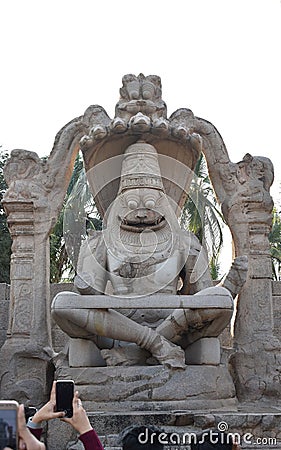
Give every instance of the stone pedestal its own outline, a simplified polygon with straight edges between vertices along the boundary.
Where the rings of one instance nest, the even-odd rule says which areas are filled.
[[[227,368],[223,365],[216,366],[210,365],[188,365],[185,370],[173,370],[157,365],[158,366],[118,367],[103,367],[75,368],[61,367],[57,372],[57,378],[62,379],[73,379],[78,390],[86,410],[91,411],[165,411],[189,409],[193,410],[220,409],[236,410],[236,400],[234,384]]]

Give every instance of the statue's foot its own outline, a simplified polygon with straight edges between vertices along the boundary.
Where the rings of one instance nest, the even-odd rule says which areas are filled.
[[[117,347],[110,349],[101,350],[101,354],[107,365],[108,366],[131,366],[151,364],[155,365],[157,362],[170,368],[179,369],[183,369],[186,367],[185,362],[185,353],[180,347],[170,342],[160,335],[157,335],[154,339],[151,349],[152,357],[149,352],[133,344],[123,347]]]
[[[107,365],[108,366],[126,366],[145,365],[146,361],[149,356],[149,352],[137,346],[137,345],[132,344],[125,347],[115,347],[111,349],[107,349],[101,350],[101,354]]]
[[[240,293],[245,283],[247,278],[248,264],[248,260],[247,256],[240,256],[235,258],[229,271],[225,278],[221,283],[222,286],[229,290],[233,298]]]
[[[185,360],[185,354],[182,348],[170,342],[161,335],[157,335],[154,340],[152,345],[150,349],[152,356],[158,360],[162,364],[170,368],[179,369],[183,369],[186,367]]]

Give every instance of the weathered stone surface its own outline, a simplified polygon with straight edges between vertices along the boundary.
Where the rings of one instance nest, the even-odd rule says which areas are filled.
[[[189,366],[184,370],[170,370],[161,366],[141,367],[134,367],[76,368],[61,368],[58,373],[60,379],[73,379],[83,401],[91,411],[96,410],[113,410],[126,411],[128,405],[135,410],[155,410],[162,409],[166,410],[187,409],[205,409],[206,403],[214,408],[223,407],[236,408],[235,393],[233,382],[225,366],[206,366]]]
[[[167,433],[167,437],[161,436],[169,442],[164,446],[164,450],[179,448],[183,450],[191,450],[188,444],[190,437],[201,433],[207,429],[215,431],[219,427],[225,427],[226,432],[235,437],[243,449],[281,449],[281,444],[279,427],[281,417],[280,413],[273,414],[268,411],[261,414],[246,413],[240,412],[233,413],[229,412],[198,413],[185,411],[173,412],[147,412],[143,411],[123,412],[113,412],[107,413],[89,413],[91,423],[97,432],[105,449],[114,450],[121,450],[121,437],[126,429],[131,426],[152,425]],[[67,427],[62,428],[60,421],[50,421],[48,428],[48,434],[53,445],[48,447],[51,450],[57,450],[55,438],[60,439],[61,449],[80,449],[80,447],[73,447],[75,441],[73,434]],[[271,422],[271,430],[267,429],[267,423]],[[72,444],[68,443],[66,431]]]
[[[10,287],[10,286],[5,283],[0,283],[0,301],[5,301],[5,300],[9,301]]]
[[[281,283],[278,281],[272,281],[272,295],[275,296],[281,296]]]
[[[215,365],[219,365],[221,360],[220,342],[218,338],[202,338],[192,344],[187,348],[185,352],[186,356],[186,364],[198,364]]]
[[[7,331],[9,318],[10,298],[9,300],[10,292],[10,286],[4,283],[0,283],[0,348],[1,348],[5,341],[7,336]]]
[[[227,290],[221,287],[217,287],[216,290],[210,290],[210,293],[206,292],[195,296],[187,295],[181,295],[157,294],[146,296],[128,298],[119,296],[118,297],[103,295],[97,295],[93,296],[89,295],[76,295],[65,292],[60,296],[60,301],[56,304],[55,300],[52,305],[57,309],[63,309],[67,310],[76,309],[105,309],[109,308],[116,309],[133,309],[138,308],[155,310],[161,306],[161,309],[180,309],[184,308],[195,309],[228,309],[232,310],[233,306],[232,300]]]
[[[272,291],[273,311],[273,316],[274,334],[280,341],[281,343],[281,326],[280,328],[281,320],[281,283],[279,282],[274,281],[273,283],[272,281]]]
[[[67,446],[70,441],[76,441],[77,437],[77,433],[75,431],[72,426],[59,420],[52,420],[47,423],[47,433],[48,450],[66,450]]]
[[[69,344],[69,367],[90,367],[95,365],[98,359],[98,365],[101,366],[106,365],[105,362],[101,356],[100,351],[97,347],[94,342],[84,339],[70,339]]]

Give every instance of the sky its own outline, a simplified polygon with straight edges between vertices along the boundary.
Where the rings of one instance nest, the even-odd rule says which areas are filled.
[[[114,117],[114,107],[118,100],[122,77],[126,73],[158,74],[162,80],[162,96],[168,107],[168,116],[181,107],[190,108],[196,116],[201,117],[213,123],[224,139],[230,158],[234,162],[240,161],[246,153],[269,157],[275,166],[275,178],[272,194],[276,203],[281,197],[281,144],[278,138],[280,125],[281,85],[281,0],[176,0],[170,1],[146,0],[136,1],[52,0],[0,0],[0,54],[1,60],[0,107],[0,145],[9,152],[16,147],[37,152],[39,156],[49,155],[57,132],[72,119],[83,114],[89,105],[98,104],[104,107],[110,117]]]

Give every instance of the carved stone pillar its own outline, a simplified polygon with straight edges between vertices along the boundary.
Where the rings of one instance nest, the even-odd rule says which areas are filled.
[[[81,138],[79,130],[80,122],[79,118],[73,121],[61,130],[56,139],[53,151],[47,160],[41,160],[36,153],[23,150],[13,150],[5,168],[4,174],[9,187],[4,197],[3,203],[7,214],[9,229],[12,237],[11,278],[10,311],[7,338],[0,351],[0,398],[13,398],[21,402],[29,402],[35,406],[40,404],[46,400],[53,377],[49,376],[53,370],[52,358],[53,354],[51,338],[49,268],[49,235],[59,213],[71,175],[76,154],[78,150],[77,140]]]
[[[273,165],[268,158],[246,154],[241,162],[235,163],[231,162],[225,145],[222,138],[216,128],[209,122],[203,119],[195,117],[191,110],[181,109],[173,113],[172,117],[176,117],[192,131],[197,133],[201,136],[203,143],[203,152],[206,158],[210,178],[222,208],[223,214],[232,234],[234,247],[234,256],[246,255],[248,259],[248,279],[238,299],[234,338],[235,352],[231,360],[237,393],[240,400],[256,400],[281,394],[281,344],[275,337],[273,333],[271,270],[271,260],[268,236],[271,228],[273,202],[269,192],[273,179]]]
[[[9,199],[4,204],[8,217],[8,223],[13,242],[11,264],[11,284],[9,321],[6,341],[1,350],[1,397],[16,398],[20,401],[34,400],[36,404],[45,398],[48,390],[47,381],[47,376],[52,355],[50,334],[49,293],[49,246],[47,229],[51,227],[46,210],[35,207],[33,200],[27,200]],[[44,217],[45,223],[40,222]]]
[[[268,236],[271,228],[273,200],[268,192],[273,180],[273,166],[269,159],[261,157],[253,157],[247,153],[240,163],[237,163],[236,177],[233,181],[232,193],[229,192],[223,204],[225,217],[232,231],[236,255],[247,254],[249,263],[248,279],[239,297],[234,337],[235,352],[231,359],[238,397],[243,401],[257,400],[270,396],[280,394],[280,373],[281,355],[280,342],[273,336],[272,285],[272,266]]]
[[[271,283],[272,273],[270,251],[268,236],[271,228],[273,202],[269,192],[273,179],[273,166],[270,160],[264,157],[253,157],[247,153],[239,163],[232,163],[229,159],[223,140],[213,125],[203,119],[193,118],[190,122],[203,139],[203,147],[208,165],[210,178],[222,207],[222,211],[232,234],[234,247],[234,256],[248,255],[248,279],[239,296],[237,303],[237,314],[235,322],[234,337],[235,352],[231,359],[231,363],[238,397],[242,401],[256,400],[281,394],[280,385],[281,347],[280,343],[273,334],[272,289]]]

